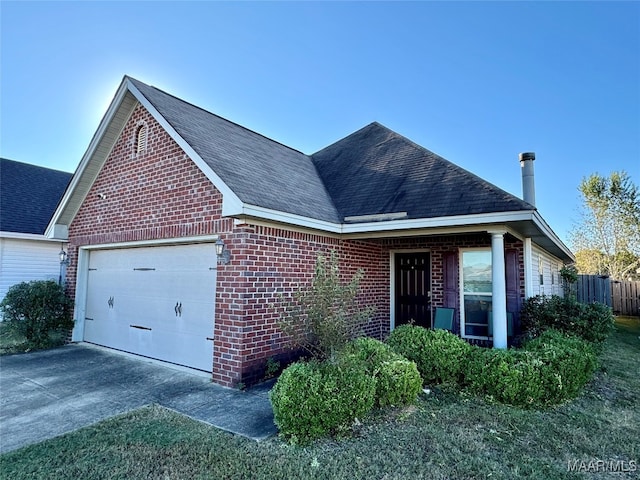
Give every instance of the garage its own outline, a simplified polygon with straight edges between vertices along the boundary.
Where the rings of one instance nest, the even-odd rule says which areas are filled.
[[[213,363],[213,339],[216,274],[216,259],[215,246],[209,243],[201,244],[90,250],[88,263],[84,335],[84,341],[180,365],[211,372]]]

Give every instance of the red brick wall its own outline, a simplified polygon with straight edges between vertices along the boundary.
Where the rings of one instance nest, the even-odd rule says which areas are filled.
[[[274,307],[282,295],[290,295],[298,286],[310,283],[317,254],[334,248],[340,254],[342,274],[346,282],[360,267],[365,273],[361,286],[361,302],[376,306],[375,318],[365,327],[368,334],[382,339],[389,334],[390,250],[427,249],[431,250],[433,307],[442,305],[443,253],[465,247],[490,246],[489,234],[478,234],[397,239],[351,240],[254,225],[234,225],[234,220],[221,217],[221,194],[145,109],[138,105],[69,228],[69,253],[72,261],[68,273],[68,289],[74,293],[78,246],[214,234],[220,234],[231,254],[231,263],[218,266],[214,336],[213,380],[224,385],[255,382],[262,377],[266,360],[272,356],[287,355],[286,340],[278,328],[278,314]],[[148,128],[147,151],[135,154],[137,127],[143,124]],[[514,246],[522,251],[522,244],[507,239],[507,247]]]

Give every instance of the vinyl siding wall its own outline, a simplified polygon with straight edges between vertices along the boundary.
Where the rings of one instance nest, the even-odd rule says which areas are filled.
[[[530,266],[532,273],[532,289],[533,295],[557,295],[562,296],[563,294],[561,279],[559,272],[563,265],[562,261],[534,245],[532,249],[532,262]]]
[[[60,267],[59,256],[60,246],[58,242],[5,238],[0,238],[0,300],[4,298],[9,288],[15,284],[26,281],[37,280],[58,280]]]

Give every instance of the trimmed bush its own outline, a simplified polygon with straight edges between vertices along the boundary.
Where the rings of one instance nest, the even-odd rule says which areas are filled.
[[[472,352],[465,376],[465,381],[473,392],[490,396],[502,403],[524,407],[537,406],[544,395],[544,390],[540,380],[539,370],[542,364],[533,353],[522,350],[511,349],[507,350],[489,349],[475,347]]]
[[[462,380],[463,372],[471,347],[468,343],[459,337],[445,330],[428,330],[422,327],[411,325],[403,325],[393,330],[387,341],[388,345],[396,352],[415,362],[425,384],[442,383],[458,383]]]
[[[373,408],[376,389],[376,380],[368,374],[362,365],[357,362],[338,364],[314,361],[306,363],[295,363],[285,369],[272,389],[270,397],[274,412],[274,418],[281,434],[295,444],[303,444],[320,437],[330,434],[339,434],[349,430],[356,419],[366,416]]]
[[[68,330],[73,327],[72,313],[73,303],[64,293],[64,289],[54,281],[33,281],[23,282],[12,286],[0,304],[0,309],[3,314],[3,319],[7,324],[8,328],[18,334],[24,336],[31,347],[38,348],[52,347],[50,335],[52,332]]]
[[[597,345],[598,350],[612,331],[614,326],[614,317],[610,308],[600,303],[582,304],[569,297],[564,298],[555,296],[535,296],[526,300],[521,311],[521,319],[524,336],[528,338],[536,338],[548,329],[555,329],[569,334],[578,336]]]
[[[474,347],[471,352],[465,372],[465,381],[471,390],[477,393],[488,395],[500,402],[522,407],[539,407],[557,404],[576,396],[591,378],[597,365],[597,359],[593,346],[583,339],[566,335],[556,330],[548,330],[539,337],[526,343],[522,349],[499,350]]]
[[[344,351],[344,358],[361,363],[369,375],[376,379],[376,405],[382,407],[391,405],[396,406],[405,405],[415,401],[422,388],[422,380],[415,363],[394,352],[389,346],[375,339],[368,337],[361,337],[349,343]]]
[[[565,334],[559,331],[551,329],[546,331],[537,338],[529,341],[522,347],[527,351],[534,353],[543,363],[544,373],[543,377],[544,385],[547,390],[547,400],[551,403],[556,403],[577,396],[585,384],[589,382],[597,367],[597,358],[596,349],[593,344],[580,338]]]

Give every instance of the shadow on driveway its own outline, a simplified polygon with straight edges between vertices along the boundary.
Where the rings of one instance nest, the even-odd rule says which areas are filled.
[[[149,404],[157,404],[224,430],[259,441],[274,435],[277,431],[273,421],[273,411],[268,397],[269,385],[255,388],[244,392],[216,385],[207,377],[159,364],[140,357],[126,356],[105,349],[84,344],[75,344],[51,350],[0,357],[0,454],[60,435]]]

